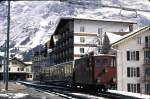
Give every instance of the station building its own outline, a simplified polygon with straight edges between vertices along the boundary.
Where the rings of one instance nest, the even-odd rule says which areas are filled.
[[[16,58],[11,58],[10,61],[8,69],[9,76],[9,80],[32,80],[32,73],[31,64],[33,63],[29,62],[31,63],[27,62],[29,63],[24,63],[24,62]],[[3,61],[0,67],[0,69],[1,81],[3,78],[3,74],[4,66]]]

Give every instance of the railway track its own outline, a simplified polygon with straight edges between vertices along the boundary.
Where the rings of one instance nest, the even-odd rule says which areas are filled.
[[[94,93],[89,91],[81,90],[82,89],[78,90],[73,90],[72,88],[59,86],[55,85],[50,85],[38,84],[23,82],[20,81],[19,83],[20,83],[27,86],[36,88],[36,89],[48,92],[48,93],[52,93],[64,98],[69,99],[74,99],[72,98],[79,99],[93,99],[91,98],[95,99],[102,97],[110,99],[140,99],[142,98],[138,98],[130,96],[123,95],[114,93],[107,92],[99,93]],[[73,94],[73,93],[77,93],[84,94],[84,96],[82,95],[77,94]],[[91,96],[91,97],[89,96],[90,94]]]

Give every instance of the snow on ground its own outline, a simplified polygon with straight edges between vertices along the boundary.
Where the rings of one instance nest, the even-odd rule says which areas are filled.
[[[16,99],[25,97],[29,95],[30,94],[20,93],[6,93],[4,94],[0,94],[0,97],[8,98],[6,97],[11,98],[12,98]]]
[[[91,99],[106,99],[102,97],[98,97],[86,94],[78,93],[72,93],[70,94],[81,96]]]
[[[123,91],[113,90],[108,90],[108,92],[120,94],[124,95],[131,96],[143,99],[150,99],[150,95],[147,95],[139,93],[135,93]]]

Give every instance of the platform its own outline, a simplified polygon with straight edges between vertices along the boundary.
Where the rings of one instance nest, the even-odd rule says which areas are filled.
[[[1,80],[0,83],[0,99],[63,99],[63,98],[58,96],[54,94],[49,93],[39,90],[33,88],[29,88],[25,86],[15,82],[9,82],[8,85],[9,83],[8,91],[5,91],[4,88],[5,86],[3,82]]]

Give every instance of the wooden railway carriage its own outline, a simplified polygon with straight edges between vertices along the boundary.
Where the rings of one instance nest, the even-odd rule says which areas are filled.
[[[69,61],[71,62],[67,62],[65,63],[52,66],[48,67],[50,68],[45,71],[48,71],[44,73],[49,73],[44,75],[49,75],[49,80],[65,81],[70,81],[68,82],[72,81],[72,77],[73,65],[73,61]]]
[[[60,81],[64,81],[69,83],[73,85],[70,85],[75,87],[78,86],[93,88],[93,89],[98,88],[104,89],[105,88],[115,87],[116,85],[116,69],[115,56],[111,55],[102,54],[100,55],[94,56],[90,55],[83,57],[74,61],[67,62],[65,63],[52,66],[48,67],[50,68],[46,70],[48,74],[45,75],[49,75],[49,79],[51,80]]]

